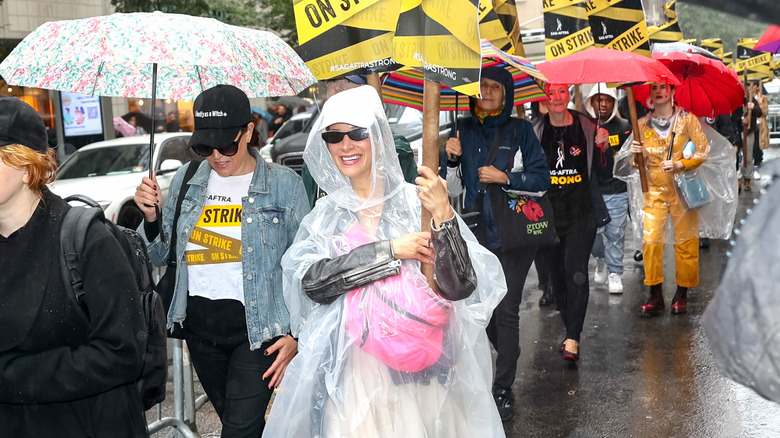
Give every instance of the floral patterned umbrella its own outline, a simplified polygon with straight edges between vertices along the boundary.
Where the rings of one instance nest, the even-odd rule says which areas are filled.
[[[296,95],[316,80],[297,54],[277,36],[269,32],[228,25],[210,18],[154,12],[124,14],[120,13],[74,20],[47,22],[26,37],[0,65],[0,74],[12,85],[68,91],[88,95],[194,100],[201,91],[219,84],[231,84],[244,90],[249,97]],[[156,95],[152,90],[155,65],[157,80]]]

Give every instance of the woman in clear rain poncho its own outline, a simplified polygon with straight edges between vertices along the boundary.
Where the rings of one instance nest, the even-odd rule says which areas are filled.
[[[310,134],[304,157],[316,182],[328,193],[303,221],[295,241],[283,258],[285,299],[291,315],[293,335],[299,337],[299,353],[290,364],[270,414],[264,437],[500,437],[505,435],[491,392],[491,359],[485,329],[493,310],[506,292],[505,280],[497,258],[477,241],[449,206],[445,184],[429,168],[421,167],[417,186],[404,182],[388,123],[375,88],[363,86],[337,94],[329,99]],[[432,292],[420,270],[420,261],[433,262],[439,293]],[[432,212],[432,232],[420,232],[422,207]]]

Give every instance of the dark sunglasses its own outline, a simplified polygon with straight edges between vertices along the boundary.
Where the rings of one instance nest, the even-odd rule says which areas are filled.
[[[321,133],[322,138],[326,143],[331,144],[336,144],[341,142],[345,135],[349,137],[352,141],[361,141],[369,138],[369,133],[368,129],[364,128],[357,128],[350,131],[345,132],[337,131],[325,131]]]
[[[229,157],[234,156],[238,151],[239,145],[241,138],[246,134],[246,128],[241,128],[240,135],[238,140],[234,141],[226,147],[219,148],[215,148],[207,145],[201,144],[192,145],[191,147],[194,152],[200,156],[205,157],[211,156],[214,150],[218,150],[221,155]]]

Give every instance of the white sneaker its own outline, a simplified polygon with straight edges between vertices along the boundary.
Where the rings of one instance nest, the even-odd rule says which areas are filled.
[[[623,287],[621,278],[618,274],[614,273],[610,273],[608,276],[608,284],[609,282],[608,289],[609,293],[614,294],[619,294],[623,293]]]
[[[594,273],[594,282],[598,284],[602,284],[606,283],[608,274],[604,258],[597,258],[597,264],[596,269]]]

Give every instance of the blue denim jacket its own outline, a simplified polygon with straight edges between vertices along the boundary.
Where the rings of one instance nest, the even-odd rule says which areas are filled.
[[[250,152],[257,162],[247,196],[242,199],[242,260],[243,284],[249,342],[252,350],[259,348],[262,343],[275,337],[289,333],[290,329],[289,313],[282,294],[282,272],[280,262],[283,254],[292,243],[301,220],[310,211],[306,193],[300,177],[289,168],[266,162],[255,149],[249,148]],[[188,270],[184,253],[186,244],[203,210],[211,166],[204,160],[189,182],[190,187],[182,203],[180,216],[177,226],[176,258],[178,266],[173,299],[167,317],[167,325],[169,329],[176,323],[183,324],[186,317],[188,289]],[[184,165],[172,179],[168,198],[164,206],[162,226],[165,237],[170,240],[174,212],[185,169]],[[158,266],[166,266],[171,241],[162,242],[159,236],[152,242],[146,242],[152,264]],[[146,240],[143,222],[139,227],[139,233]]]

